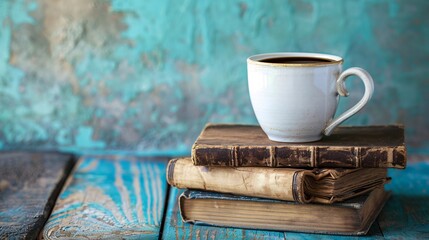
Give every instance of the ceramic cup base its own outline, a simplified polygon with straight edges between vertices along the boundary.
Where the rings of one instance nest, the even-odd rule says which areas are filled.
[[[320,140],[322,137],[322,135],[311,136],[299,137],[290,137],[272,136],[268,135],[268,137],[271,141],[278,142],[296,143],[313,142]]]

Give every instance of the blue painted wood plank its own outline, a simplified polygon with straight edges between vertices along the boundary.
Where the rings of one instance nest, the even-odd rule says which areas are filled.
[[[379,225],[386,239],[429,239],[429,162],[422,162],[408,165],[406,170],[390,170],[389,174],[392,178],[392,183],[386,186],[393,191],[393,195],[386,205],[383,212],[379,215]]]
[[[267,231],[247,230],[235,228],[227,228],[207,226],[195,225],[187,223],[183,223],[180,217],[177,201],[178,196],[184,191],[173,187],[170,189],[170,194],[167,212],[164,224],[163,239],[199,239],[203,240],[207,239],[214,240],[216,239],[221,240],[225,240],[229,239],[233,240],[238,239],[258,239],[262,240],[275,239],[284,239],[284,234],[281,232]]]
[[[164,204],[166,200],[167,186],[165,179],[166,160],[140,159],[129,157],[124,158],[116,157],[111,158],[103,157],[85,157],[80,159],[72,175],[69,179],[56,204],[53,212],[43,230],[44,239],[77,239],[81,238],[100,239],[139,239],[143,238],[150,239],[158,238],[163,215]]]
[[[42,229],[53,207],[56,199],[62,187],[74,164],[74,158],[70,155],[55,153],[36,153],[14,152],[4,153],[0,153],[0,239],[36,239],[39,233]]]

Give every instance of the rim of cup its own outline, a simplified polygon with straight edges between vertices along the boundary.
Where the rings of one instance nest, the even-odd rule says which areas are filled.
[[[325,66],[339,64],[343,64],[343,58],[334,55],[321,53],[296,52],[276,52],[274,53],[269,53],[259,54],[251,56],[247,59],[247,64],[254,64],[266,66],[283,67],[304,67]],[[323,60],[319,62],[307,63],[279,63],[263,62],[262,60],[273,58],[280,58],[278,57],[301,58],[311,58]]]

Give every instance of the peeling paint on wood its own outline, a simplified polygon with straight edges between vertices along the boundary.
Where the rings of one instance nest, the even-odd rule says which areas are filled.
[[[30,153],[10,152],[10,153],[0,153],[0,239],[36,239],[39,233],[42,229],[54,205],[56,199],[65,181],[73,166],[74,161],[71,155],[55,153]]]
[[[130,157],[125,158],[117,157],[82,157],[58,199],[52,214],[44,228],[43,233],[45,239],[78,239],[82,238],[101,239],[139,239],[143,238],[154,239],[158,237],[162,221],[164,205],[166,200],[167,186],[165,178],[166,159],[138,159]]]

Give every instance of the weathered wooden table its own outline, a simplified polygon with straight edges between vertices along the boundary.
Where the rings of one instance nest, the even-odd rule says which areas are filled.
[[[10,179],[26,181],[25,185],[2,179],[6,165],[0,161],[0,239],[12,239],[33,238],[40,232],[39,238],[50,239],[165,239],[353,239],[406,239],[429,238],[429,162],[410,163],[406,170],[389,170],[389,174],[394,180],[386,187],[394,193],[366,237],[353,237],[268,231],[262,231],[204,226],[198,226],[182,223],[179,216],[176,200],[180,190],[168,187],[165,178],[165,169],[168,158],[145,158],[112,156],[106,157],[96,157],[88,156],[80,158],[74,167],[56,201],[54,208],[42,231],[43,222],[47,219],[49,211],[57,194],[55,190],[63,185],[64,179],[62,175],[69,172],[71,157],[62,156],[62,164],[53,164],[51,158],[31,155],[15,157],[17,167],[31,169],[42,173],[32,175],[31,184],[25,176],[20,176],[16,171]],[[38,199],[33,201],[28,193],[35,192],[28,189],[34,184],[39,187]],[[47,171],[42,168],[55,168],[55,171]],[[12,169],[10,160],[7,166]],[[46,188],[39,189],[44,183]],[[27,201],[22,201],[24,196]]]

